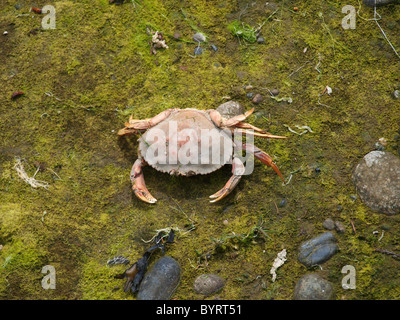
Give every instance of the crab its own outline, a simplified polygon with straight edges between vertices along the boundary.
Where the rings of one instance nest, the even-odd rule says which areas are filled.
[[[233,138],[232,133],[249,135],[258,137],[276,139],[284,139],[288,137],[274,135],[243,121],[254,112],[254,108],[244,113],[226,119],[216,109],[200,110],[191,108],[185,109],[167,109],[152,118],[142,119],[135,119],[131,116],[125,127],[119,130],[118,135],[123,136],[133,134],[139,134],[138,158],[133,164],[130,175],[133,190],[136,196],[141,200],[148,203],[154,203],[158,200],[151,195],[146,186],[142,169],[145,165],[149,165],[159,171],[168,173],[172,175],[190,176],[198,174],[208,174],[215,171],[228,163],[232,163],[232,175],[223,188],[210,196],[212,202],[216,202],[226,197],[236,187],[245,171],[245,166],[239,155],[245,152],[252,155],[271,168],[285,181],[279,169],[268,154],[251,144],[239,142]],[[240,152],[233,152],[234,148]]]

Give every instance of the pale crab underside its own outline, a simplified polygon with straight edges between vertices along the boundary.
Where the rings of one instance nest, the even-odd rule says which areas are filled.
[[[142,166],[149,165],[159,171],[177,175],[189,176],[199,174],[208,174],[218,169],[227,163],[231,163],[233,175],[222,189],[209,197],[215,199],[210,202],[215,202],[227,196],[239,182],[242,176],[244,165],[233,152],[234,147],[251,153],[265,164],[272,167],[283,181],[283,176],[268,154],[254,146],[247,143],[237,144],[232,138],[232,132],[249,134],[260,137],[282,139],[287,138],[273,135],[263,130],[242,121],[254,112],[254,108],[244,114],[227,119],[223,118],[218,111],[212,109],[208,110],[186,109],[169,109],[152,118],[141,120],[130,118],[129,122],[125,124],[125,128],[119,130],[118,135],[140,134],[139,143],[139,156],[132,168],[131,178],[135,195],[140,199],[149,203],[153,203],[157,201],[146,188],[142,170]]]

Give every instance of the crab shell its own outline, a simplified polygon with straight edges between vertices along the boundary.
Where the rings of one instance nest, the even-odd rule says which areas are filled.
[[[211,119],[209,114],[205,111],[193,109],[186,109],[173,111],[170,116],[145,132],[139,139],[139,153],[148,164],[158,171],[164,172],[174,175],[190,176],[198,174],[208,174],[220,168],[232,160],[233,146],[232,135],[230,130],[218,128]]]

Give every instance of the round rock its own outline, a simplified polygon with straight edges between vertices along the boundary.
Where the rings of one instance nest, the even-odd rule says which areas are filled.
[[[264,102],[264,98],[261,94],[257,94],[253,97],[252,101],[254,104],[258,104],[262,102],[263,100]]]
[[[331,218],[327,218],[323,223],[322,226],[327,229],[329,230],[333,230],[335,227],[335,223]]]
[[[306,241],[299,247],[298,254],[298,260],[307,267],[310,267],[316,265],[321,264],[329,259],[337,252],[338,248],[334,235],[330,232],[325,232],[314,238],[310,240]]]
[[[316,274],[308,274],[300,278],[297,283],[294,290],[294,300],[332,300],[333,290],[332,285],[327,281]]]
[[[194,283],[194,289],[197,293],[205,295],[209,295],[218,291],[223,288],[224,284],[224,280],[218,276],[213,274],[203,274],[196,278],[196,279]]]
[[[244,109],[242,105],[240,103],[230,100],[232,101],[229,101],[220,105],[216,110],[225,118],[229,119],[230,118],[244,113]]]
[[[179,283],[181,270],[179,265],[175,259],[165,256],[156,261],[151,270],[147,272],[140,285],[139,290],[137,297],[138,300],[169,300]]]
[[[400,211],[400,159],[391,153],[383,151],[371,151],[361,160],[355,168],[352,177],[353,182],[362,202],[374,211],[391,215],[398,214]]]

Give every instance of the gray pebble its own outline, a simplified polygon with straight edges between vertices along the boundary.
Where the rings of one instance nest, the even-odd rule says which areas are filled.
[[[332,300],[333,290],[331,283],[316,274],[307,274],[300,278],[297,283],[294,290],[294,297],[293,295],[294,300]]]
[[[371,151],[361,160],[355,168],[352,177],[356,189],[362,202],[368,206],[371,210],[391,215],[400,213],[400,159],[391,153],[383,151]]]
[[[262,37],[258,37],[257,39],[257,43],[261,43],[260,44],[265,42],[265,39]]]
[[[223,288],[224,284],[224,280],[218,276],[213,274],[203,274],[196,278],[196,279],[194,283],[194,289],[197,293],[205,295],[209,295],[218,291]]]
[[[301,244],[298,251],[298,260],[307,267],[309,267],[320,264],[328,260],[337,252],[338,248],[334,235],[330,232],[325,232],[316,237]]]
[[[338,233],[344,233],[346,230],[346,228],[343,223],[339,221],[335,221],[335,228]]]
[[[140,285],[139,290],[137,297],[138,300],[169,300],[179,283],[181,270],[179,265],[176,260],[168,256],[164,256],[155,262],[154,266],[147,272],[142,281]]]
[[[280,92],[279,89],[273,89],[270,91],[273,96],[275,96],[279,95]]]
[[[400,90],[396,90],[393,92],[393,96],[397,99],[399,99],[400,97]]]
[[[335,228],[335,224],[333,220],[331,218],[327,218],[323,223],[322,225],[325,229],[332,230]]]

